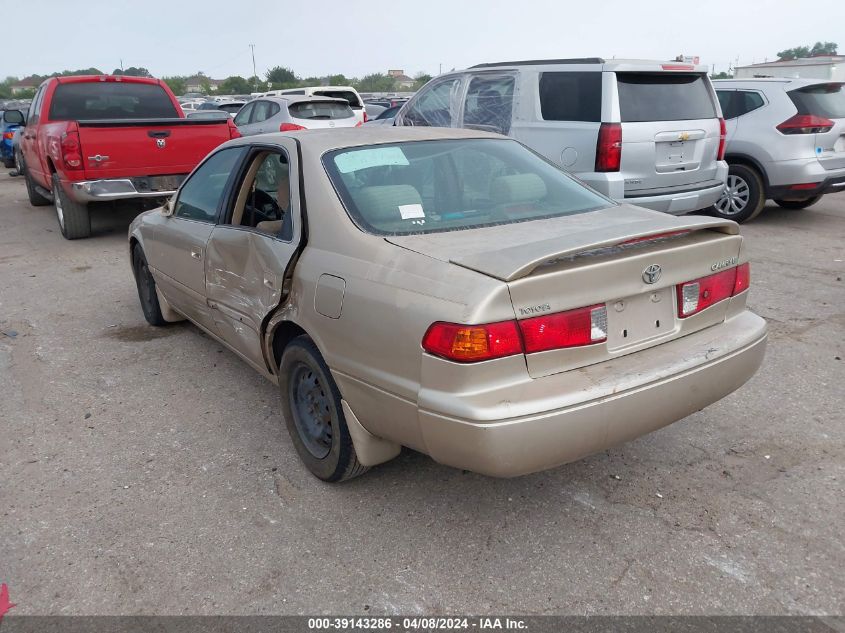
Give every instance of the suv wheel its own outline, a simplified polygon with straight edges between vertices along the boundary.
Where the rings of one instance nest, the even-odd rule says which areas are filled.
[[[91,233],[91,227],[89,210],[87,205],[76,202],[67,195],[61,185],[58,175],[54,173],[52,177],[54,205],[62,235],[69,240],[85,238],[89,237]]]
[[[765,202],[764,188],[761,176],[752,168],[740,164],[730,165],[726,186],[720,199],[712,206],[711,213],[715,216],[736,221],[740,223],[748,221],[756,217],[763,209]]]
[[[776,204],[785,209],[796,210],[804,209],[818,202],[823,197],[820,195],[803,200],[775,200]]]
[[[300,336],[289,343],[283,352],[279,370],[279,382],[282,399],[282,410],[288,430],[298,454],[305,465],[316,477],[329,482],[339,482],[362,474],[368,470],[358,460],[344,416],[339,391],[324,360],[312,340],[306,336]]]

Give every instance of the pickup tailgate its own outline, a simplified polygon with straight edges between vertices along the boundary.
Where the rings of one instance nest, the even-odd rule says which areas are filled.
[[[86,179],[119,178],[179,174],[188,174],[213,149],[230,138],[230,125],[227,119],[177,119],[95,120],[78,121],[78,127],[85,174]]]

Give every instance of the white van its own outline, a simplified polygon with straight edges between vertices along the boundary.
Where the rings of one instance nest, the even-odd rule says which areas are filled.
[[[538,60],[484,64],[438,76],[425,85],[399,112],[394,124],[470,128],[491,131],[511,136],[578,177],[598,191],[615,200],[677,215],[709,208],[721,197],[729,170],[724,159],[726,130],[719,103],[707,74],[707,67],[675,62],[588,58],[584,59]]]
[[[333,98],[339,98],[348,101],[356,117],[357,122],[362,124],[368,120],[362,99],[356,89],[350,86],[313,86],[299,88],[276,90],[272,90],[262,94],[265,97],[305,96],[309,97],[318,96]]]

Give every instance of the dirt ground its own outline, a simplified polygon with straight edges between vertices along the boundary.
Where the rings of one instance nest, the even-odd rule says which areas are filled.
[[[743,388],[720,402],[650,436],[555,470],[511,480],[495,480],[444,467],[413,451],[344,485],[321,484],[300,465],[280,417],[276,388],[188,323],[155,330],[144,323],[129,267],[125,237],[131,212],[97,212],[94,238],[73,242],[62,240],[51,207],[30,208],[22,180],[1,173],[0,186],[0,582],[8,583],[16,614],[317,614],[511,613],[534,614],[842,614],[845,609],[845,263],[845,193],[830,196],[806,211],[785,211],[773,205],[741,231],[748,237],[752,263],[751,307],[770,323],[769,349],[762,370]]]

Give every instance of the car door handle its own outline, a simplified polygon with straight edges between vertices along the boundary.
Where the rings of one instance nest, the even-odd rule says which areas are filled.
[[[200,260],[202,259],[202,249],[198,248],[192,248],[191,251],[191,257],[195,259]]]

